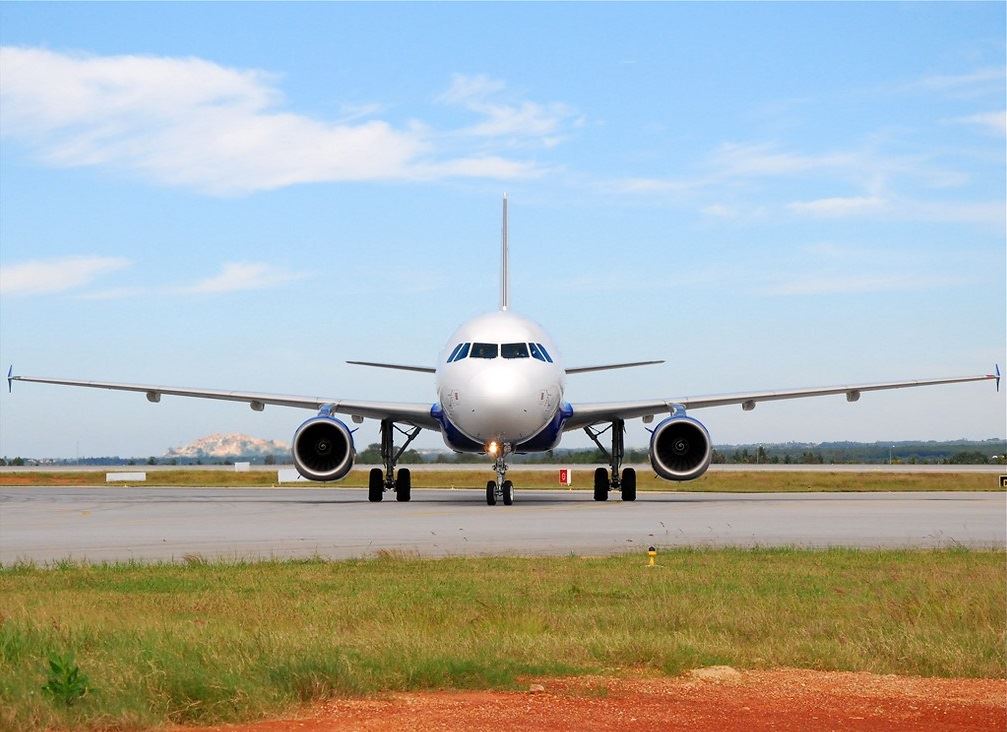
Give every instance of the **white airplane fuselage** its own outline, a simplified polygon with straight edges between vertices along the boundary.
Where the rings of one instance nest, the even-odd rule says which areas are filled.
[[[447,446],[457,451],[482,453],[495,451],[531,452],[551,449],[559,443],[564,423],[571,413],[570,406],[564,402],[565,372],[554,342],[538,324],[506,310],[500,310],[476,317],[462,324],[449,339],[439,357],[436,372],[437,403],[431,412],[440,424],[442,436]]]

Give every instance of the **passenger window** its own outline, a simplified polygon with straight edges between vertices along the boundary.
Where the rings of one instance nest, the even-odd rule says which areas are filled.
[[[501,345],[501,356],[506,359],[523,358],[528,358],[529,356],[528,348],[526,343],[507,343]]]
[[[479,358],[490,359],[497,358],[498,354],[498,344],[480,343],[473,343],[470,355],[471,358]]]
[[[530,352],[532,357],[541,361],[545,362],[545,357],[543,356],[538,344],[530,343]]]
[[[470,343],[464,343],[456,356],[455,355],[454,361],[459,361],[467,357],[469,352],[470,347]]]
[[[546,349],[542,344],[537,344],[545,358],[549,363],[553,363],[553,360]]]
[[[449,356],[447,360],[448,363],[454,361],[463,344],[459,343],[455,347]]]

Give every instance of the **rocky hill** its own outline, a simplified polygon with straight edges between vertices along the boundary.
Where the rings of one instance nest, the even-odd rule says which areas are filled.
[[[266,440],[238,433],[216,433],[192,441],[182,446],[169,448],[164,457],[171,458],[213,458],[262,457],[287,453],[290,449],[289,444],[278,441]]]

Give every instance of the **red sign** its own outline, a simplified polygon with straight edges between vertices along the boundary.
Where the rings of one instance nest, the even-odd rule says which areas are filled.
[[[561,468],[559,471],[559,485],[568,485],[568,468]]]

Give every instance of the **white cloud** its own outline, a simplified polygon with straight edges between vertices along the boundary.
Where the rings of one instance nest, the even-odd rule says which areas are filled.
[[[925,76],[910,84],[907,88],[916,89],[923,89],[946,92],[956,92],[989,89],[1002,90],[1002,83],[1005,77],[1005,69],[1001,67],[988,67],[960,74],[936,74]]]
[[[940,276],[913,274],[884,274],[880,275],[864,274],[844,275],[802,276],[774,285],[764,290],[764,294],[785,296],[798,295],[824,295],[916,290],[926,290],[963,284],[966,280],[959,277]]]
[[[667,178],[645,177],[632,177],[613,180],[603,184],[604,189],[615,192],[631,194],[635,193],[656,194],[688,191],[700,186],[697,182]]]
[[[847,168],[856,160],[852,153],[830,153],[811,155],[782,151],[770,144],[746,144],[724,143],[715,150],[710,159],[709,163],[718,178],[737,177],[764,177],[792,175],[825,169]]]
[[[483,120],[460,130],[458,134],[484,138],[504,138],[532,140],[546,147],[554,147],[561,139],[560,134],[570,125],[582,124],[570,107],[558,102],[544,104],[525,100],[518,101],[514,100],[506,101],[499,99],[506,87],[503,82],[483,75],[454,74],[450,88],[436,98],[442,103],[462,107],[481,116]]]
[[[220,273],[191,285],[178,288],[178,292],[201,294],[221,293],[248,290],[255,290],[271,288],[293,281],[306,278],[306,274],[289,272],[274,268],[265,263],[245,262],[224,263]]]
[[[380,111],[375,105],[348,109],[348,114],[335,123],[284,111],[274,77],[260,71],[228,68],[202,59],[143,56],[99,56],[59,53],[37,48],[7,47],[0,49],[0,102],[4,111],[3,135],[29,143],[44,161],[55,166],[105,166],[164,184],[182,186],[213,194],[239,194],[308,182],[423,179],[433,177],[513,177],[537,172],[532,163],[466,154],[450,157],[437,149],[438,135],[417,122],[400,129],[380,119],[359,120]],[[488,104],[485,121],[475,127],[487,135],[525,128],[531,135],[556,131],[555,108],[521,105],[513,108]],[[469,78],[457,80],[449,97],[481,106],[480,98],[499,86],[499,82]]]
[[[61,292],[87,285],[102,275],[129,266],[130,262],[124,258],[93,256],[69,256],[59,258],[31,260],[0,268],[0,292],[9,295],[26,295]]]
[[[951,122],[974,125],[984,128],[989,132],[1002,135],[1007,134],[1007,111],[980,113],[972,115],[954,118],[950,120]]]
[[[706,215],[718,218],[725,218],[727,219],[736,218],[739,214],[738,210],[725,204],[717,203],[701,207],[700,212]]]
[[[482,74],[476,75],[453,74],[449,88],[437,97],[438,101],[448,104],[465,104],[474,100],[480,101],[491,95],[501,91],[506,87],[505,83]]]
[[[853,197],[831,197],[802,202],[793,202],[788,204],[787,208],[796,213],[824,217],[838,217],[868,213],[874,213],[884,209],[886,202],[883,198],[876,196],[855,196]]]
[[[825,198],[802,202],[787,203],[787,210],[797,214],[828,218],[838,218],[850,216],[872,216],[895,220],[965,223],[984,225],[1002,226],[1006,215],[1003,203],[989,202],[928,201],[902,197],[855,196]]]

